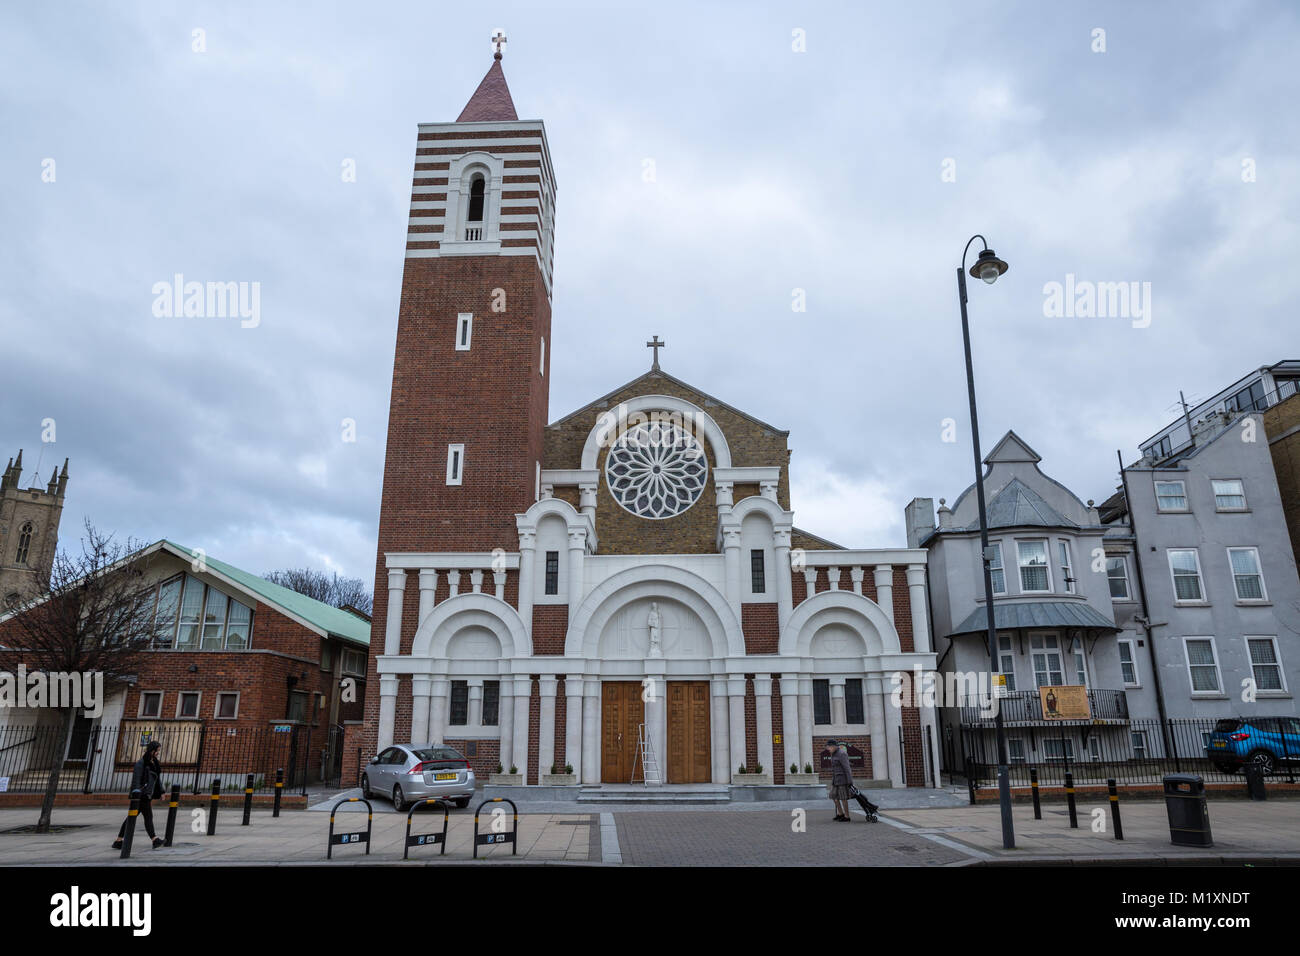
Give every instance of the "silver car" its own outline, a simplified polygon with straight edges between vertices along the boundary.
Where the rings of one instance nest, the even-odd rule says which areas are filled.
[[[464,755],[451,747],[432,744],[407,744],[391,746],[380,753],[364,768],[361,779],[361,789],[367,800],[376,794],[390,798],[397,811],[405,810],[411,802],[433,797],[450,800],[459,808],[466,808],[474,794],[476,783],[475,775]]]

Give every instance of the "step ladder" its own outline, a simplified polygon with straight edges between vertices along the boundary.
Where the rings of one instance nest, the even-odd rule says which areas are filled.
[[[644,786],[661,785],[662,781],[658,764],[652,745],[647,735],[646,725],[642,722],[638,727],[638,748],[631,774],[630,783],[634,783],[638,761],[642,768]]]

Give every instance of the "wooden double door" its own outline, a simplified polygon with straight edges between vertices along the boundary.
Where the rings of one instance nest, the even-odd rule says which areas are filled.
[[[669,783],[709,783],[712,777],[710,727],[710,687],[707,681],[671,682],[667,685],[668,712],[667,745],[667,778]]]
[[[707,681],[676,681],[667,683],[667,754],[657,754],[661,770],[665,770],[667,783],[702,783],[711,781],[710,712],[710,689]],[[602,682],[601,739],[601,779],[603,783],[623,784],[643,781],[643,769],[637,759],[639,727],[645,720],[645,704],[642,698],[643,686],[639,681]]]

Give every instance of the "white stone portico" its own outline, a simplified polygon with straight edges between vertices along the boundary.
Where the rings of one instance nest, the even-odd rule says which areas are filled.
[[[464,738],[499,741],[502,766],[528,767],[530,751],[544,774],[551,764],[571,764],[580,783],[602,782],[602,684],[635,681],[644,687],[644,723],[661,763],[668,748],[668,688],[676,681],[707,684],[708,758],[712,783],[730,783],[756,737],[759,764],[770,774],[777,742],[784,746],[783,765],[819,765],[814,738],[870,738],[870,775],[898,786],[934,785],[928,751],[904,774],[903,712],[891,699],[895,674],[936,667],[927,618],[925,550],[792,550],[793,514],[777,502],[778,467],[734,467],[723,431],[704,409],[671,395],[647,395],[621,405],[594,423],[578,469],[541,471],[538,500],[516,518],[518,550],[492,553],[387,553],[389,591],[382,654],[378,654],[380,750],[395,741],[399,675],[410,675],[411,738],[417,742]],[[654,413],[682,416],[707,447],[710,485],[718,507],[716,554],[601,554],[596,534],[597,454],[613,416]],[[747,653],[744,627],[749,553],[768,554],[779,637],[774,652]],[[549,605],[568,611],[562,652],[534,653],[534,610]],[[418,626],[408,653],[400,653],[403,607],[418,601]],[[919,706],[922,749],[938,746],[933,708]],[[467,712],[451,727],[451,682],[468,683]],[[906,650],[893,616],[900,600],[910,611],[911,650]],[[484,722],[484,689],[492,681],[500,694],[495,724]],[[547,553],[559,555],[562,586],[545,587]],[[848,682],[861,689],[861,715],[851,722],[845,699]],[[534,678],[540,695],[540,729],[529,738]],[[506,574],[518,570],[517,608],[506,601]],[[906,601],[893,594],[896,568],[906,569]],[[579,508],[553,495],[562,486],[579,490]],[[757,485],[761,493],[732,501],[736,484]],[[807,597],[794,602],[796,575]],[[651,641],[651,605],[656,615],[657,641]],[[865,580],[873,582],[876,601],[864,594]],[[556,720],[561,686],[565,720]],[[745,724],[751,683],[753,700],[749,727]],[[557,748],[557,722],[564,739]]]

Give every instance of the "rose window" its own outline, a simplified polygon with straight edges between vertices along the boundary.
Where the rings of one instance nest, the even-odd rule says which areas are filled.
[[[612,495],[621,507],[638,516],[651,519],[671,518],[688,510],[702,496],[707,480],[708,466],[703,447],[689,432],[674,423],[650,422],[631,427],[614,442],[607,455],[605,465],[606,482]]]

